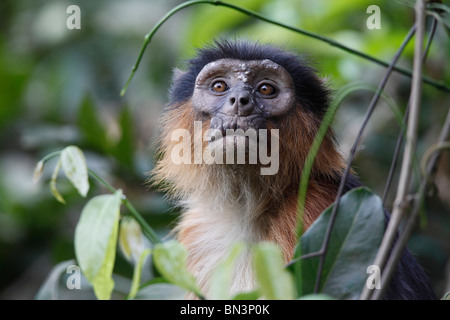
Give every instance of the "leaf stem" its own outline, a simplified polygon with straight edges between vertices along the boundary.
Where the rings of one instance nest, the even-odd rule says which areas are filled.
[[[40,160],[40,162],[44,163],[44,164],[48,161],[56,157],[60,156],[61,152],[62,151],[57,151],[53,152],[47,155]]]
[[[343,195],[346,181],[351,169],[351,165],[354,159],[360,142],[362,138],[363,133],[376,106],[383,90],[386,85],[395,65],[400,57],[404,49],[414,34],[416,29],[416,25],[413,25],[394,56],[385,74],[378,87],[377,91],[373,97],[367,110],[366,115],[352,147],[347,161],[347,165],[342,175],[341,181],[336,196],[335,203],[332,210],[329,224],[321,250],[323,253],[320,257],[319,266],[318,268],[314,292],[318,293],[320,284],[326,255],[331,234],[337,214],[341,196]]]
[[[385,67],[390,67],[391,64],[374,57],[346,46],[332,39],[306,30],[291,26],[271,19],[251,10],[229,3],[222,1],[214,1],[214,4],[226,7],[231,8],[245,14],[259,19],[268,23],[276,25],[295,32],[326,43],[337,48],[382,66]],[[450,87],[442,81],[437,81],[422,74],[422,80],[427,83],[441,90],[450,92]],[[393,70],[411,78],[412,76],[411,70],[406,69],[393,65]]]
[[[412,80],[410,100],[411,108],[408,117],[407,137],[400,175],[396,198],[394,204],[392,215],[377,255],[373,264],[383,270],[387,259],[390,253],[392,245],[397,233],[398,228],[405,211],[405,203],[411,176],[413,155],[416,147],[418,124],[422,90],[422,80],[420,76],[422,74],[423,52],[423,45],[425,29],[425,15],[424,11],[425,5],[424,0],[418,0],[415,5],[417,33],[415,39],[415,46],[413,66],[414,71]],[[366,286],[361,295],[360,299],[369,299],[373,293],[373,298],[379,298],[381,294],[370,292]],[[384,275],[382,270],[382,279]]]
[[[140,225],[143,230],[143,232],[152,243],[153,244],[161,243],[161,241],[154,230],[148,224],[145,220],[134,207],[131,203],[126,197],[123,201],[125,205],[130,211],[132,215]]]
[[[392,182],[393,178],[397,165],[400,153],[400,150],[403,143],[403,139],[406,134],[406,130],[405,129],[410,107],[410,103],[408,102],[404,116],[401,125],[401,129],[397,139],[393,157],[392,158],[391,164],[382,197],[383,207],[386,203],[387,199]],[[436,30],[437,24],[436,19],[432,18],[432,24],[430,29],[430,33],[428,41],[423,57],[423,63],[426,59]]]
[[[122,203],[127,207],[134,219],[138,222],[142,229],[145,236],[154,244],[161,243],[161,241],[154,230],[151,227],[145,220],[142,216],[134,207],[128,199],[124,196],[122,199]],[[117,190],[116,189],[90,169],[88,169],[88,173],[96,180],[102,184],[106,189],[113,193]]]
[[[120,96],[124,96],[125,93],[135,73],[138,68],[143,56],[145,50],[152,39],[157,30],[173,15],[179,11],[187,7],[198,4],[203,3],[211,3],[211,0],[195,0],[191,1],[187,1],[175,7],[171,10],[161,19],[158,22],[151,30],[150,32],[146,34],[144,38],[144,42],[140,52],[138,58],[133,67],[130,75],[125,85],[121,91]]]
[[[125,85],[121,91],[120,96],[124,96],[125,93],[141,61],[145,50],[156,32],[169,18],[179,11],[187,7],[199,4],[207,4],[229,8],[249,16],[260,20],[295,32],[326,43],[337,48],[345,51],[350,54],[355,55],[384,67],[390,67],[390,64],[377,58],[351,48],[340,43],[334,40],[306,30],[291,26],[287,24],[273,20],[256,12],[228,2],[217,0],[193,0],[182,3],[171,10],[161,19],[158,22],[144,38],[144,42],[139,54],[138,58],[132,69],[131,73]],[[450,87],[442,81],[437,81],[422,74],[422,80],[440,90],[450,92]],[[411,78],[412,74],[411,71],[394,65],[393,70]]]
[[[442,149],[448,145],[444,142],[450,134],[450,109],[447,115],[446,120],[435,148],[429,158],[426,158],[427,165],[426,166],[426,173],[422,181],[418,192],[414,197],[414,201],[412,209],[402,233],[399,237],[387,261],[381,277],[381,289],[373,293],[372,299],[380,299],[383,295],[395,270],[397,264],[409,239],[412,232],[421,207],[422,207],[426,192],[430,182],[435,174],[436,166]]]

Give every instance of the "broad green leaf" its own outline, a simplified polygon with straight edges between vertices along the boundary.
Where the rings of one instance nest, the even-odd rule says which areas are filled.
[[[92,281],[88,279],[92,284],[94,291],[96,295],[99,300],[110,300],[114,287],[114,281],[112,276],[115,260],[116,249],[118,229],[119,223],[117,219],[114,223],[112,233],[109,240],[105,256],[101,268]]]
[[[238,257],[244,248],[244,243],[236,243],[231,249],[229,255],[222,261],[218,265],[214,271],[211,278],[211,283],[208,298],[215,300],[229,300],[231,297],[229,291],[232,276],[233,276],[235,262]]]
[[[142,268],[145,261],[148,256],[150,255],[151,251],[152,250],[148,249],[143,251],[140,257],[135,266],[132,280],[132,284],[129,295],[128,296],[129,299],[134,299],[139,289],[141,278]]]
[[[113,288],[112,271],[115,259],[119,217],[122,191],[118,190],[113,195],[104,195],[98,196],[90,200],[83,209],[81,216],[75,231],[75,251],[78,262],[84,274],[88,280],[94,287],[96,294],[99,299],[108,299]]]
[[[366,267],[373,263],[385,229],[385,221],[383,208],[380,198],[372,193],[369,189],[362,187],[351,190],[341,198],[340,205],[332,232],[324,265],[323,272],[318,292],[330,295],[339,299],[357,299],[367,279]],[[321,248],[331,214],[332,206],[323,212],[320,216],[301,238],[301,251],[303,255],[317,251]],[[301,274],[295,273],[296,278],[301,277],[303,294],[313,293],[319,260],[319,256],[302,260]]]
[[[164,278],[170,282],[195,293],[196,295],[201,295],[197,287],[195,277],[186,269],[186,263],[188,254],[186,249],[182,244],[174,240],[172,240],[164,243],[155,245],[153,252],[154,263],[157,269]]]
[[[67,261],[64,261],[54,266],[36,295],[35,300],[59,300],[59,290],[58,290],[62,274],[65,273],[68,267],[75,264],[75,260],[71,260]]]
[[[61,167],[61,159],[59,159],[57,165],[56,165],[51,178],[50,184],[50,188],[53,195],[60,203],[65,204],[65,200],[64,199],[58,191],[56,187],[56,180]]]
[[[119,239],[119,246],[122,252],[129,261],[137,261],[140,257],[142,253],[145,249],[142,230],[140,226],[134,218],[127,216],[122,219],[120,224]]]
[[[67,146],[61,153],[61,159],[62,167],[67,177],[78,191],[81,196],[86,197],[87,193],[89,190],[88,171],[85,157],[81,149],[75,146]]]
[[[274,243],[262,242],[255,246],[254,251],[254,266],[257,280],[258,280],[260,291],[263,297],[270,300],[283,300],[294,299],[295,295],[294,283],[290,272],[286,270],[280,249]]]

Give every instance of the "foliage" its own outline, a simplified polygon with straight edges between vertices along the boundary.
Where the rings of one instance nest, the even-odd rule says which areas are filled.
[[[359,188],[351,191],[342,198],[339,211],[324,269],[324,273],[319,291],[324,296],[313,296],[314,279],[319,269],[317,259],[299,260],[287,269],[284,265],[280,249],[275,244],[263,242],[251,247],[254,257],[254,270],[258,284],[257,291],[239,293],[234,299],[256,299],[262,297],[266,299],[273,299],[318,298],[357,298],[367,279],[366,268],[374,259],[384,231],[384,214],[380,199],[366,188]],[[75,233],[75,253],[83,274],[92,286],[98,299],[110,299],[114,285],[112,274],[117,243],[120,206],[123,197],[121,189],[111,194],[97,196],[88,201],[82,212]],[[128,299],[135,298],[141,289],[154,284],[154,280],[140,287],[143,263],[148,255],[152,255],[154,265],[160,274],[162,280],[194,293],[203,300],[204,295],[197,287],[195,278],[186,270],[187,252],[183,245],[173,239],[167,242],[154,244],[153,249],[140,249],[139,259],[136,263]],[[211,299],[230,299],[229,285],[234,269],[234,263],[244,249],[244,244],[237,243],[230,252],[229,256],[218,265],[211,282]],[[331,210],[330,206],[300,239],[296,252],[295,257],[317,251],[321,245],[328,226]],[[129,239],[139,239],[140,228],[130,228],[130,218],[124,217],[122,221],[120,248],[125,251],[126,256],[131,256]],[[52,285],[65,270],[59,264],[38,293],[38,298],[52,297],[58,299],[58,286]],[[72,167],[67,176],[75,188],[89,170],[84,161],[72,161]],[[76,160],[85,158],[77,147],[71,146],[62,150],[60,157],[77,153]],[[41,160],[36,169],[39,173],[46,161]],[[166,292],[162,291],[160,298],[166,297]]]
[[[372,264],[381,242],[385,227],[384,211],[382,205],[381,200],[368,189],[363,187],[354,189],[344,196],[340,202],[339,213],[335,222],[331,237],[320,284],[319,291],[334,297],[349,299],[357,299],[367,279],[366,268]],[[307,231],[303,236],[295,254],[297,257],[318,251],[322,245],[328,227],[333,206],[326,209],[323,213]],[[303,294],[314,294],[315,281],[320,260],[316,257],[300,261],[302,267],[293,266],[297,274],[296,278],[302,280],[296,284]]]
[[[58,1],[20,1],[4,0],[0,4],[0,79],[4,79],[0,95],[0,270],[3,276],[0,280],[0,297],[31,298],[49,268],[41,266],[42,257],[57,265],[36,298],[65,298],[75,295],[66,288],[64,271],[76,255],[72,236],[80,214],[87,205],[72,181],[58,177],[71,171],[61,163],[61,172],[44,170],[42,163],[36,172],[42,174],[41,181],[52,182],[52,192],[70,205],[64,206],[54,200],[47,188],[29,182],[36,159],[71,145],[79,145],[90,168],[122,190],[127,197],[121,199],[120,215],[113,214],[121,230],[128,218],[138,221],[129,208],[130,199],[139,210],[141,219],[153,227],[154,233],[143,227],[129,231],[143,241],[138,245],[131,242],[123,254],[114,255],[108,246],[116,241],[102,243],[106,251],[96,257],[98,263],[115,260],[114,268],[103,283],[114,281],[113,299],[133,298],[181,298],[187,291],[169,283],[148,265],[155,263],[146,250],[150,246],[147,239],[165,235],[177,215],[160,194],[144,187],[145,173],[151,170],[153,150],[147,146],[155,137],[162,107],[165,103],[171,67],[192,54],[192,49],[217,37],[248,37],[281,45],[310,57],[325,78],[331,75],[330,85],[334,90],[354,81],[376,84],[383,69],[319,41],[218,6],[200,5],[184,10],[157,32],[126,95],[121,100],[118,93],[126,81],[145,32],[180,1],[135,1],[128,3],[79,0],[83,15],[82,31],[68,31],[65,26],[65,5]],[[370,32],[365,26],[367,1],[336,1],[256,0],[240,1],[229,1],[272,19],[311,31],[388,62],[402,40],[413,20],[413,10],[400,1],[378,1],[382,11],[382,29]],[[430,272],[437,292],[444,292],[445,267],[449,256],[447,241],[450,225],[448,214],[449,195],[444,192],[425,202],[429,220],[426,229],[417,229],[410,241],[410,246]],[[362,180],[378,194],[382,192],[398,130],[398,120],[382,104],[376,112],[354,164]],[[420,117],[418,155],[422,154],[434,140],[437,128],[441,126],[449,101],[449,95],[424,84],[423,105]],[[353,91],[337,114],[334,129],[345,154],[348,150],[369,95]],[[444,29],[439,25],[429,54],[425,72],[427,76],[449,83],[448,42]],[[403,112],[407,101],[408,77],[395,76],[386,91]],[[36,279],[34,290],[22,288],[20,278],[31,268]],[[85,196],[90,199],[109,190],[103,183],[91,183]],[[297,264],[288,269],[302,298],[324,298],[299,291]],[[96,297],[86,278],[82,275],[83,290],[79,294],[86,298]],[[438,186],[440,190],[449,176],[448,165],[440,168]],[[414,48],[409,44],[401,61],[403,66],[409,66]],[[257,299],[261,291],[238,294],[235,299]],[[235,257],[231,253],[220,268],[231,271]],[[225,273],[218,272],[218,288],[227,282]],[[105,238],[111,240],[117,232],[113,223]],[[217,298],[230,298],[229,293],[218,289]],[[387,206],[393,201],[390,193]]]

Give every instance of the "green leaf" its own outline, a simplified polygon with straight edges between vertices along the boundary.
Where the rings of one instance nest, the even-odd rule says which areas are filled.
[[[63,204],[65,204],[66,203],[64,199],[58,191],[56,187],[56,180],[61,167],[61,159],[59,159],[57,165],[56,165],[51,178],[50,184],[50,188],[53,195],[56,199],[58,201]]]
[[[238,294],[234,296],[232,300],[256,300],[260,298],[261,294],[259,291],[260,290],[253,290],[253,291],[238,293]]]
[[[129,216],[125,216],[122,220],[120,224],[119,239],[119,246],[122,252],[129,261],[137,261],[142,253],[145,249],[142,230],[140,226],[135,219]]]
[[[152,250],[148,249],[143,251],[138,261],[135,266],[133,275],[132,284],[129,295],[128,294],[128,299],[134,299],[138,293],[141,279],[142,268],[145,261],[148,256],[150,255],[151,251]]]
[[[303,221],[304,209],[309,181],[309,178],[314,162],[323,140],[327,133],[329,127],[330,127],[335,115],[341,104],[348,95],[362,89],[371,91],[375,93],[377,91],[377,87],[367,83],[361,82],[354,82],[340,88],[326,112],[321,124],[308,153],[302,173],[298,196],[298,210],[297,233],[299,238],[303,233]],[[381,97],[387,102],[396,118],[396,119],[403,131],[404,129],[402,126],[402,115],[398,107],[390,96],[384,92],[381,92]]]
[[[218,265],[214,271],[211,278],[211,283],[208,298],[215,300],[229,300],[231,297],[229,291],[229,289],[234,270],[234,263],[244,248],[244,243],[236,243],[231,249],[229,255],[222,261]]]
[[[75,146],[67,146],[61,153],[61,159],[62,167],[66,175],[69,180],[78,191],[81,196],[86,197],[87,193],[89,190],[88,171],[85,157],[81,149]]]
[[[88,278],[88,279],[92,284],[94,291],[96,295],[99,300],[110,300],[114,287],[114,281],[112,276],[115,260],[116,248],[118,229],[118,220],[116,220],[113,226],[112,234],[109,240],[103,263],[99,271],[96,275],[92,281]]]
[[[265,242],[261,242],[254,247],[254,266],[256,275],[260,288],[260,290],[264,298],[271,300],[281,300],[294,299],[295,293],[293,278],[289,271],[284,267],[284,263],[281,252],[278,246],[273,243]]]
[[[340,205],[332,232],[326,257],[319,289],[320,293],[328,294],[339,299],[357,299],[367,279],[367,267],[373,263],[385,229],[385,219],[381,199],[365,187],[351,190],[341,198]],[[322,245],[331,214],[332,206],[324,211],[321,215],[302,237],[300,241],[302,255],[319,251]],[[295,277],[301,277],[303,294],[313,294],[320,256],[302,260],[301,274],[296,273]]]
[[[112,278],[112,274],[115,258],[122,191],[118,190],[115,194],[98,196],[90,200],[83,209],[81,216],[75,231],[75,251],[78,262],[84,274],[88,280],[93,286],[96,294],[99,299],[109,299],[114,286]]]
[[[199,296],[201,296],[194,277],[186,268],[186,263],[188,254],[186,249],[182,244],[174,240],[172,240],[164,243],[155,245],[153,253],[154,263],[157,269],[164,278],[168,281],[181,287],[193,292]]]

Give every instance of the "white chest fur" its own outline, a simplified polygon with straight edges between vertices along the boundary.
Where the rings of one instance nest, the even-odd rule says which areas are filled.
[[[242,201],[218,201],[218,199],[208,199],[213,201],[206,201],[203,196],[201,200],[191,198],[185,204],[188,209],[183,215],[183,219],[178,227],[182,241],[186,246],[189,252],[188,268],[194,275],[202,292],[208,297],[209,279],[219,263],[228,256],[233,245],[238,242],[253,243],[262,240],[262,236],[255,227],[253,221],[256,214],[256,208],[247,205],[253,201],[247,197]],[[249,250],[245,250],[235,262],[235,267],[230,286],[231,294],[250,290],[254,288],[254,280],[251,254]]]

